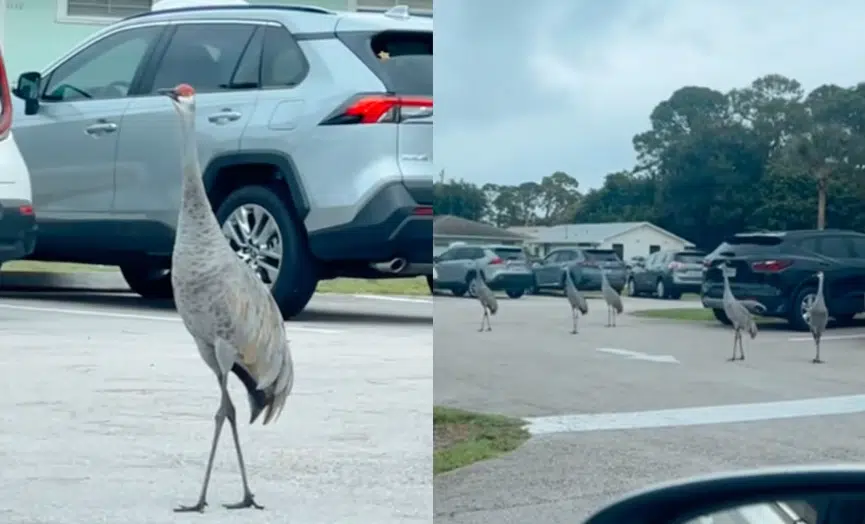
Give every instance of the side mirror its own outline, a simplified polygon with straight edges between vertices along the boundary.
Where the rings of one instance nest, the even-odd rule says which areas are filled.
[[[38,110],[42,78],[40,72],[28,72],[20,74],[14,94],[25,101],[25,114],[30,115],[35,114]]]
[[[770,468],[682,480],[650,488],[627,496],[597,512],[586,520],[584,524],[700,524],[707,522],[752,522],[761,524],[803,522],[852,522],[842,516],[861,515],[865,512],[865,467],[858,465],[845,466],[815,466]]]

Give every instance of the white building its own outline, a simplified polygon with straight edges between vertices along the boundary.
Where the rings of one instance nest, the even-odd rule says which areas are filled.
[[[635,256],[646,256],[660,250],[694,248],[694,244],[649,222],[624,222],[622,223],[576,224],[561,225],[549,227],[513,227],[508,230],[533,237],[525,243],[526,249],[535,256],[543,257],[553,249],[563,247],[590,247],[616,250],[622,260],[627,260]]]

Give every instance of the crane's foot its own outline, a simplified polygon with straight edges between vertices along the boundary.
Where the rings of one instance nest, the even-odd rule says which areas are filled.
[[[578,332],[575,330],[573,330],[569,333],[573,334],[577,334]]]
[[[195,505],[187,506],[182,505],[175,508],[173,511],[178,513],[187,512],[196,512],[203,513],[204,509],[207,505],[206,500],[199,500]]]
[[[482,327],[476,331],[481,332],[482,332],[486,330]]]
[[[819,363],[824,363],[824,361],[818,358],[814,358],[812,361],[812,363],[818,364]]]
[[[241,502],[233,504],[224,504],[223,506],[227,509],[239,509],[252,508],[262,510],[264,509],[264,507],[256,503],[252,493],[247,493]]]
[[[738,358],[734,356],[726,360],[729,362],[734,362],[738,360]]]
[[[489,327],[485,330],[489,332],[490,331],[492,331],[491,327]]]

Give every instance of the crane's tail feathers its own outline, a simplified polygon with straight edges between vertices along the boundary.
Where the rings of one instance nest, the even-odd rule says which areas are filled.
[[[589,314],[588,313],[588,305],[581,305],[579,308],[580,313],[583,315]]]
[[[614,307],[617,314],[619,314],[623,313],[623,306],[620,302],[620,304],[616,304]]]
[[[757,336],[758,332],[758,330],[757,325],[755,321],[751,320],[748,327],[748,332],[751,338],[752,339],[753,339]]]
[[[495,315],[497,313],[498,309],[498,308],[497,304],[490,304],[488,307],[489,311],[491,315]]]
[[[293,387],[294,378],[293,367],[293,363],[288,348],[286,348],[285,360],[284,360],[278,377],[272,391],[271,401],[269,404],[262,424],[266,426],[269,422],[274,421],[278,418]]]

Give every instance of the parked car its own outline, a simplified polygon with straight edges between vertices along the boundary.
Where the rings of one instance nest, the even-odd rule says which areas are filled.
[[[0,53],[0,263],[20,259],[32,253],[36,239],[36,227],[29,170],[22,157],[11,129],[14,116],[9,85],[4,59]]]
[[[431,275],[433,164],[433,21],[397,10],[386,13],[345,12],[305,6],[226,5],[168,9],[132,16],[102,29],[41,71],[21,74],[16,91],[14,132],[32,175],[40,231],[33,259],[118,265],[132,290],[146,297],[171,296],[169,269],[180,196],[180,155],[177,120],[170,103],[156,91],[186,82],[196,88],[198,145],[206,189],[217,218],[237,255],[251,264],[270,289],[287,319],[305,308],[319,280],[338,277],[393,278]]]
[[[601,284],[601,267],[606,271],[608,280],[613,288],[620,293],[625,284],[627,276],[627,267],[615,251],[610,249],[560,248],[552,251],[544,258],[542,262],[534,265],[532,269],[534,276],[534,290],[539,291],[550,289],[564,290],[565,272],[570,270],[575,280],[575,285],[582,290],[600,290]]]
[[[435,276],[434,287],[451,291],[455,296],[474,295],[473,282],[476,272],[479,268],[491,290],[504,290],[509,298],[518,299],[532,286],[533,276],[528,264],[526,255],[522,248],[517,246],[493,245],[472,246],[459,244],[448,249],[435,258]]]
[[[662,299],[680,299],[683,293],[699,293],[701,288],[703,276],[703,260],[706,255],[705,252],[693,250],[665,250],[651,254],[644,262],[638,263],[631,270],[627,284],[627,291],[630,296],[637,296],[650,294]]]
[[[726,261],[732,291],[737,299],[750,301],[763,306],[751,308],[756,313],[771,317],[785,318],[795,330],[808,331],[807,311],[814,299],[817,285],[816,272],[823,271],[825,275],[824,295],[830,315],[839,323],[848,324],[856,314],[865,311],[865,234],[852,231],[827,229],[737,234],[725,241],[707,256],[704,262],[704,280],[701,291],[703,307],[710,308],[719,321],[729,325],[729,320],[723,312],[723,278],[719,264]]]
[[[644,263],[647,257],[641,256],[634,256],[629,259],[626,263],[627,270],[632,270],[636,266]]]

